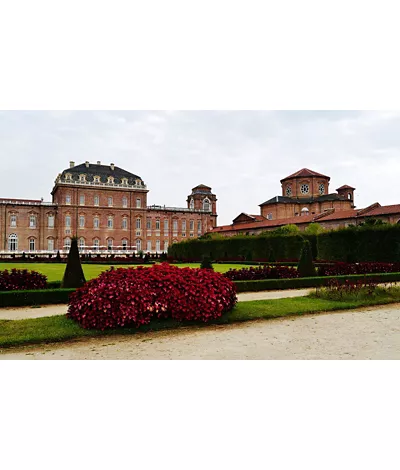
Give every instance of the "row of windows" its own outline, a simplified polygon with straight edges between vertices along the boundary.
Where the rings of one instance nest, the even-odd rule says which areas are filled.
[[[79,250],[91,250],[95,251],[107,249],[108,250],[114,250],[112,249],[121,250],[136,249],[136,251],[142,251],[142,240],[137,239],[134,246],[129,246],[129,242],[128,239],[122,239],[121,245],[114,245],[114,239],[108,238],[105,246],[101,245],[100,239],[96,238],[92,240],[92,245],[87,245],[85,238],[81,237],[78,242]],[[153,245],[151,241],[147,241],[146,250],[152,252],[154,247],[156,252],[161,252],[161,240],[156,240],[155,245]],[[64,249],[68,250],[71,245],[71,238],[64,238]],[[163,250],[167,251],[169,246],[168,241],[165,240],[163,243]]]
[[[29,218],[29,228],[37,228],[37,216],[35,215],[30,215]],[[14,228],[17,227],[17,222],[18,220],[17,215],[13,214],[11,215],[10,216],[10,227]],[[47,217],[48,223],[48,228],[54,228],[55,216],[51,215]]]
[[[117,180],[112,176],[108,176],[107,179],[107,183],[110,184],[115,184]],[[80,174],[79,177],[79,182],[87,182],[87,175],[85,174]],[[73,175],[70,173],[66,173],[64,177],[66,181],[73,181]],[[101,177],[97,175],[93,177],[93,182],[96,183],[101,183]],[[128,178],[121,178],[121,182],[120,184],[124,185],[128,185],[129,181],[128,182]],[[143,182],[139,179],[134,181],[137,185],[139,185]]]
[[[113,196],[112,198],[111,196],[107,198],[107,203],[108,207],[114,207],[114,203]],[[66,195],[65,198],[65,204],[67,205],[71,205],[72,201],[72,199],[71,195]],[[85,205],[86,201],[85,195],[80,195],[79,198],[79,205]],[[123,196],[122,201],[122,207],[127,209],[128,205],[128,198]],[[94,201],[93,199],[94,206],[100,206],[100,197],[98,196],[94,196]],[[136,208],[141,208],[142,206],[142,202],[141,198],[137,198],[136,201]]]
[[[203,201],[203,210],[206,211],[210,211],[211,209],[211,204],[209,199],[207,198],[206,197]],[[191,198],[189,207],[190,207],[191,210],[194,210],[195,203],[193,198]]]
[[[8,238],[8,250],[11,251],[18,251],[18,236],[15,234],[11,234]],[[29,251],[35,251],[36,249],[36,239],[34,238],[29,238]],[[47,249],[50,251],[54,251],[54,239],[50,238],[47,241]]]

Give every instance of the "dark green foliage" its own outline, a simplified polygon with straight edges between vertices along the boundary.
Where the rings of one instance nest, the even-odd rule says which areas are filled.
[[[57,262],[61,262],[61,258],[60,251],[57,251],[56,260]]]
[[[314,265],[313,260],[311,244],[309,240],[305,240],[302,249],[298,266],[298,272],[300,277],[312,277],[316,274]]]
[[[341,284],[343,284],[348,280],[366,280],[370,279],[375,280],[380,283],[400,282],[400,273],[384,273],[382,274],[360,275],[332,276],[285,279],[273,279],[249,281],[234,281],[238,293],[243,292],[253,292],[271,290],[298,289],[303,288],[308,288],[326,286],[330,280],[335,279]]]
[[[212,263],[211,258],[207,256],[203,256],[200,268],[203,269],[212,269],[213,271],[213,267]]]
[[[165,262],[163,261],[167,261],[167,254],[164,252],[163,251],[160,255],[160,261]]]
[[[71,246],[69,251],[67,263],[62,284],[62,288],[78,288],[83,286],[86,282],[85,278],[81,264],[78,246],[78,240],[74,237],[71,242]]]
[[[9,307],[30,306],[52,304],[64,304],[68,303],[70,294],[76,290],[74,289],[46,289],[44,290],[20,291],[14,291],[0,292],[0,308]]]

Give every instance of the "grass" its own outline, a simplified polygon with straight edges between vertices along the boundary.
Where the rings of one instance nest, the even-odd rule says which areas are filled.
[[[6,320],[0,321],[0,348],[33,344],[57,342],[80,338],[102,336],[111,336],[116,334],[131,335],[141,332],[178,328],[185,325],[171,320],[156,320],[138,329],[134,328],[124,328],[106,331],[88,330],[83,329],[75,322],[62,315],[57,316],[33,319],[19,320]],[[400,292],[393,294],[380,294],[373,299],[337,301],[311,297],[301,297],[271,300],[239,302],[233,310],[219,319],[213,324],[225,324],[262,319],[271,319],[290,316],[299,316],[311,313],[326,312],[393,303],[400,301]],[[190,325],[198,327],[205,326],[204,324],[192,323],[184,326]]]
[[[34,270],[47,276],[49,282],[56,281],[61,281],[63,277],[66,264],[50,263],[0,263],[0,271],[7,269],[10,270],[14,268],[17,269],[23,269]],[[98,277],[100,273],[110,268],[110,265],[81,264],[82,265],[86,280],[89,280]],[[223,273],[232,268],[238,269],[249,266],[233,264],[214,264],[214,271]],[[200,263],[183,263],[175,265],[181,267],[189,267],[196,268],[200,267]],[[128,267],[128,265],[115,265],[114,268],[123,267]],[[139,265],[133,265],[136,267]]]

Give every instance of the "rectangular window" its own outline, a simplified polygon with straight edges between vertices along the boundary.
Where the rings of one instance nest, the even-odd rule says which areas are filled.
[[[156,240],[156,252],[160,252],[161,251],[160,248],[160,240]]]
[[[36,228],[36,216],[32,215],[31,214],[29,221],[29,227],[32,228]]]
[[[202,225],[201,221],[198,221],[197,226],[198,233],[200,234],[202,229]]]
[[[136,200],[136,206],[137,208],[141,208],[141,200],[142,199],[138,198]]]
[[[30,239],[29,242],[29,250],[31,251],[35,251],[35,239]]]
[[[164,241],[164,252],[167,252],[168,250],[168,241]]]
[[[122,248],[124,251],[127,250],[128,242],[126,239],[123,239],[122,242]]]
[[[113,246],[113,241],[112,239],[108,239],[107,242],[107,246],[108,250],[112,250]]]
[[[136,229],[141,229],[141,220],[142,219],[138,218],[136,220]]]
[[[123,197],[122,200],[122,204],[123,208],[127,208],[128,204],[128,201],[126,197]]]
[[[70,195],[66,195],[65,199],[65,203],[68,205],[72,204],[71,203],[71,197]]]
[[[136,243],[136,248],[137,252],[140,252],[142,249],[141,240],[137,240]]]
[[[84,216],[80,216],[79,219],[79,226],[80,228],[84,228],[85,226],[85,218]]]
[[[99,206],[99,196],[95,196],[94,199],[94,206]]]
[[[147,218],[147,224],[146,222],[147,230],[151,230],[151,218]]]
[[[17,216],[15,215],[11,215],[10,218],[10,227],[17,227]]]
[[[99,239],[95,239],[93,243],[94,247],[94,250],[97,251],[99,250]]]
[[[190,231],[193,232],[194,230],[194,221],[192,220],[190,220]]]
[[[108,197],[108,206],[111,207],[113,206],[113,199],[112,197]]]
[[[147,241],[147,251],[150,252],[151,252],[152,248],[152,244],[151,241]]]
[[[122,220],[122,229],[125,229],[125,231],[128,227],[128,221],[126,217],[125,216]]]
[[[164,219],[164,231],[167,232],[168,232],[169,227],[169,223],[168,219]]]
[[[178,229],[178,222],[179,221],[175,220],[173,222],[173,232],[176,233],[177,233]]]
[[[65,219],[65,226],[67,227],[71,227],[71,216],[66,216]]]
[[[48,251],[54,251],[54,240],[52,239],[48,239]]]
[[[79,198],[80,204],[81,205],[85,205],[85,197],[84,195],[80,195],[80,200]]]
[[[186,220],[182,220],[182,232],[186,232],[187,228],[186,227]]]
[[[156,219],[156,230],[160,230],[160,220],[158,219]]]
[[[48,228],[54,228],[55,218],[54,216],[50,215],[48,217]]]
[[[107,227],[110,229],[114,228],[113,227],[113,218],[111,217],[108,218]]]
[[[95,229],[98,229],[100,225],[100,221],[98,217],[95,217],[93,220],[93,225]]]

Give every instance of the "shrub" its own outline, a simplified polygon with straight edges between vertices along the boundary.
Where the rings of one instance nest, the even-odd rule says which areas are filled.
[[[376,280],[372,278],[368,278],[370,279],[347,280],[343,283],[339,283],[337,279],[332,279],[328,282],[326,287],[317,289],[315,296],[329,300],[344,301],[362,299],[373,298],[377,292],[386,290],[381,288],[378,290],[378,284]]]
[[[313,262],[312,251],[310,241],[305,240],[303,244],[303,248],[302,249],[298,266],[298,273],[300,277],[311,277],[315,276],[315,270]]]
[[[260,266],[256,267],[244,268],[238,270],[236,269],[231,269],[222,275],[233,281],[253,280],[272,279],[283,279],[296,278],[299,276],[296,268],[285,266]]]
[[[235,305],[237,301],[235,285],[220,274],[208,269],[179,268],[175,266],[164,263],[150,268],[138,267],[137,269],[129,268],[125,269],[121,268],[104,272],[97,278],[91,281],[71,295],[68,313],[68,317],[76,320],[84,328],[106,329],[131,325],[137,327],[148,323],[154,318],[170,318],[180,321],[199,321],[206,322],[218,318],[224,313],[230,311]]]
[[[203,257],[200,268],[203,269],[209,269],[213,270],[214,269],[211,261],[211,258],[207,256],[203,256]]]
[[[338,262],[333,265],[323,266],[319,267],[319,275],[326,276],[344,275],[351,274],[362,274],[385,273],[389,273],[400,272],[400,263],[378,263],[380,262],[372,263],[350,263]]]
[[[78,240],[74,237],[71,242],[70,250],[68,256],[67,264],[64,275],[62,283],[62,288],[78,288],[84,285],[86,281],[81,264],[78,246]]]
[[[21,290],[44,289],[47,287],[47,277],[44,275],[34,271],[13,269],[10,271],[6,270],[4,271],[0,271],[0,291]]]
[[[61,304],[68,304],[69,296],[75,289],[45,289],[43,290],[24,290],[14,291],[0,292],[0,308],[8,307],[31,306],[38,305]]]

